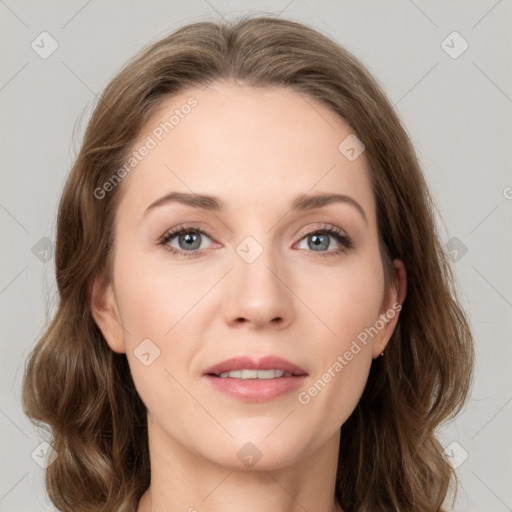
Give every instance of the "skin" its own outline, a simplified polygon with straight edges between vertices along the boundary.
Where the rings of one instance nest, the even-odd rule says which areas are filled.
[[[298,392],[307,390],[348,349],[355,338],[406,295],[406,277],[402,261],[394,260],[395,282],[387,289],[378,246],[376,212],[364,155],[351,162],[337,149],[341,141],[351,133],[350,127],[325,105],[285,88],[252,88],[218,81],[204,90],[190,89],[164,101],[146,125],[134,147],[139,147],[155,127],[193,96],[199,103],[123,180],[124,193],[116,214],[113,277],[109,283],[98,277],[93,284],[93,315],[111,349],[127,356],[136,387],[147,408],[152,482],[139,504],[138,512],[189,511],[316,511],[333,512],[340,429],[357,404],[366,383],[371,363],[384,350],[399,317],[397,313],[307,405],[297,401]],[[309,374],[300,390],[262,403],[246,403],[215,390],[201,375],[207,367],[236,355],[262,356],[276,354],[302,367]],[[173,254],[157,242],[167,231],[185,222],[204,229],[208,235],[201,235],[201,255],[189,258]],[[175,202],[144,212],[151,203],[172,191],[211,194],[225,202],[224,210],[213,213]],[[351,204],[335,203],[310,211],[290,212],[290,204],[295,195],[321,193],[347,194],[361,205],[367,220]],[[352,239],[354,247],[335,253],[344,246],[328,234],[329,247],[310,248],[311,235],[327,224],[336,226]],[[161,353],[149,366],[143,365],[133,352],[144,339],[150,339]],[[254,238],[264,251],[250,264],[235,251],[248,235]],[[246,467],[236,453],[250,441],[263,456],[253,467]],[[167,244],[185,252],[188,246],[176,237]]]

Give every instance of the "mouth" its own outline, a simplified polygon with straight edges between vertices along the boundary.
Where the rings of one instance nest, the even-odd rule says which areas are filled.
[[[302,374],[293,373],[280,369],[257,370],[249,369],[241,369],[237,370],[232,370],[220,373],[221,374],[208,374],[208,375],[221,378],[235,378],[245,380],[257,379],[260,380],[267,380],[285,377],[292,377],[301,376]]]
[[[302,384],[308,375],[302,368],[284,359],[273,356],[267,356],[257,360],[245,356],[230,359],[217,364],[203,372],[203,376],[215,389],[245,402],[261,402],[273,399],[291,392]]]

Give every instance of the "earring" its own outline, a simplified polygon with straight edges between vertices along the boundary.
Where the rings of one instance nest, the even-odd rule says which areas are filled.
[[[383,357],[384,355],[385,350],[383,350],[380,355],[380,357]]]

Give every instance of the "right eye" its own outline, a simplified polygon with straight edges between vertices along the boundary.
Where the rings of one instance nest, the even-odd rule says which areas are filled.
[[[162,235],[159,243],[172,253],[181,256],[188,257],[192,257],[200,255],[203,253],[202,238],[205,237],[211,240],[207,233],[199,227],[190,227],[180,226]],[[178,247],[171,245],[171,243],[175,238],[178,245]]]

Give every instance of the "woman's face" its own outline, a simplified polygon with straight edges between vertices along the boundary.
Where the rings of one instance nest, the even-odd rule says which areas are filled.
[[[252,88],[217,82],[204,89],[190,89],[164,102],[148,122],[133,148],[138,165],[118,174],[124,192],[116,214],[113,279],[106,289],[96,283],[92,311],[112,350],[126,353],[136,387],[148,410],[150,426],[168,446],[230,468],[242,468],[256,463],[258,468],[270,469],[295,463],[334,440],[362,394],[373,359],[381,353],[398,319],[397,300],[403,299],[404,272],[400,261],[394,263],[402,292],[386,289],[378,242],[375,203],[370,186],[364,150],[347,125],[335,113],[313,99],[284,88]],[[221,366],[217,365],[233,358],[246,358]],[[116,185],[104,186],[104,196]]]

